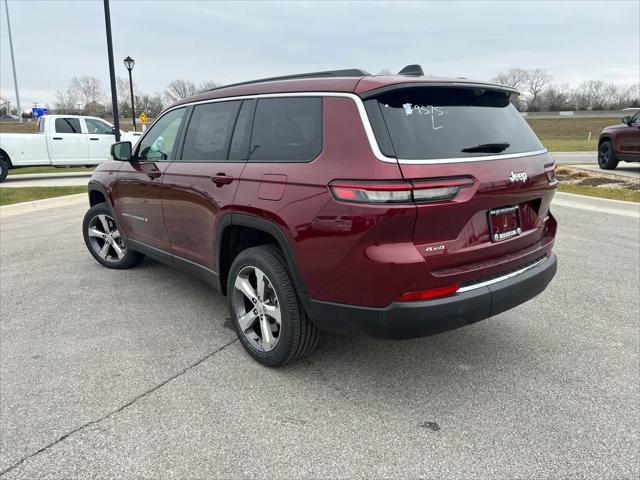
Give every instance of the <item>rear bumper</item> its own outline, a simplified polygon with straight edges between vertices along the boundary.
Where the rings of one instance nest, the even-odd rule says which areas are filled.
[[[557,267],[557,259],[554,253],[551,257],[519,274],[492,284],[482,286],[448,297],[426,301],[406,302],[395,302],[383,308],[374,308],[332,303],[306,298],[304,302],[306,310],[311,319],[320,329],[340,333],[359,333],[379,338],[400,339],[426,336],[458,328],[496,315],[523,303],[536,296],[544,290],[556,273]]]

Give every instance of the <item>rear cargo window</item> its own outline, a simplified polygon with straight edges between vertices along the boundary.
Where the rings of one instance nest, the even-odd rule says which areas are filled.
[[[524,119],[510,102],[508,95],[503,92],[473,88],[422,87],[418,88],[405,88],[382,94],[377,99],[397,157],[403,159],[442,159],[533,152],[544,148]],[[380,122],[371,122],[377,139],[384,138]]]

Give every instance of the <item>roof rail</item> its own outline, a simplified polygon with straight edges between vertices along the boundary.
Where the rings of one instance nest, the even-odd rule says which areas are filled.
[[[360,77],[369,76],[370,73],[361,69],[345,69],[341,70],[336,70],[315,72],[265,78],[231,84],[221,86],[205,91],[212,91],[224,88],[267,82],[274,81],[297,79],[314,78],[341,77]]]
[[[418,64],[414,64],[412,65],[408,65],[398,72],[398,75],[415,76],[424,76],[424,73],[421,66]]]

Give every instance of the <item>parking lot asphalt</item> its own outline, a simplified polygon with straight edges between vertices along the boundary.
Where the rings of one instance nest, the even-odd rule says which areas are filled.
[[[225,300],[205,285],[150,260],[127,272],[104,269],[85,250],[80,230],[84,206],[73,205],[5,218],[0,225],[0,454],[0,478],[415,478],[637,478],[640,474],[640,338],[640,225],[637,219],[556,206],[560,227],[557,242],[559,272],[547,290],[536,299],[484,322],[433,337],[400,342],[325,335],[319,350],[308,360],[276,371],[256,364],[244,352],[229,327]]]

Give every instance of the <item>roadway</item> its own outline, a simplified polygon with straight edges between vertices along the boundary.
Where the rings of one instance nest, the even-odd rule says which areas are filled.
[[[108,270],[97,264],[85,249],[79,227],[86,205],[71,205],[3,218],[0,224],[1,303],[0,344],[0,479],[8,478],[375,478],[638,478],[640,474],[640,389],[639,364],[640,334],[640,225],[637,217],[557,205],[553,207],[560,225],[557,241],[559,272],[547,290],[536,299],[486,321],[438,336],[399,342],[325,335],[319,350],[309,360],[276,371],[258,365],[245,354],[230,327],[225,299],[203,284],[150,260],[128,271]]]

